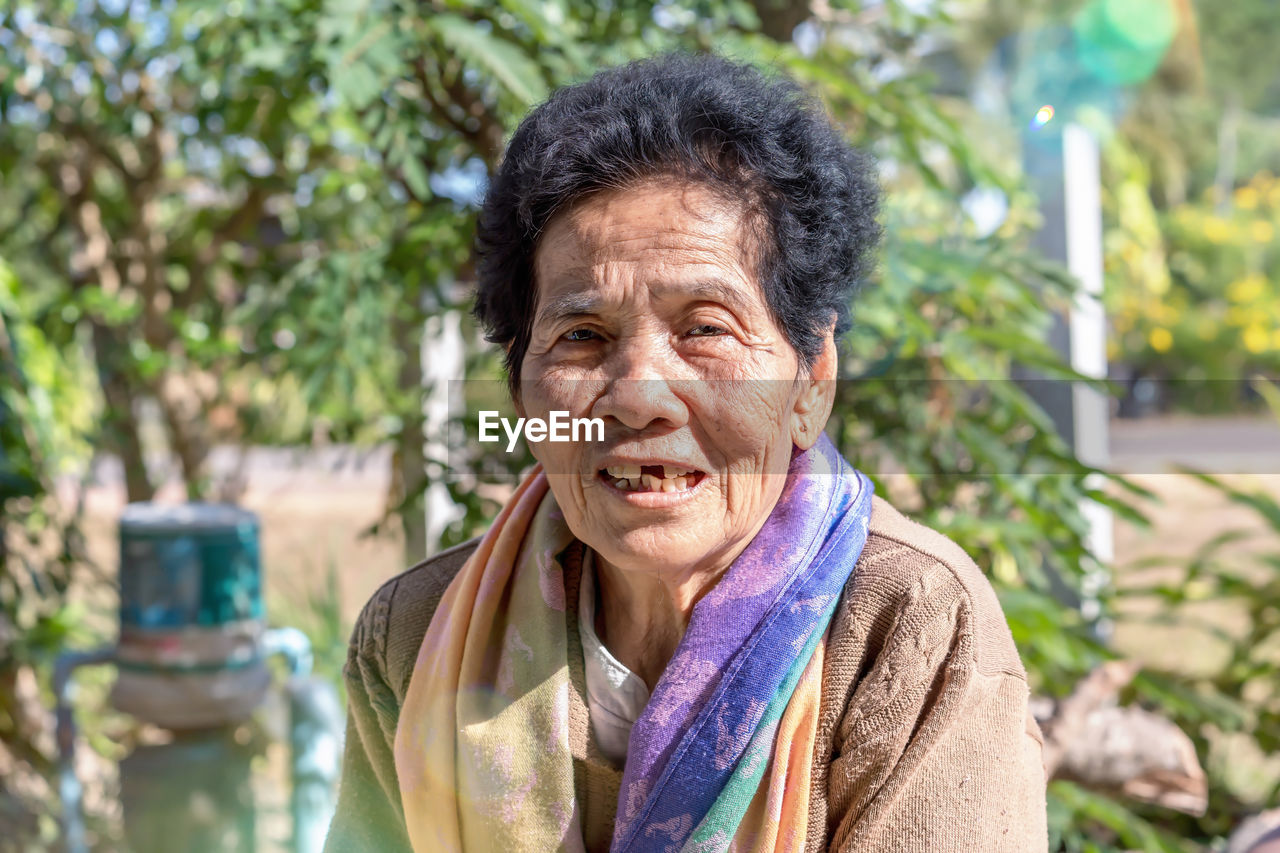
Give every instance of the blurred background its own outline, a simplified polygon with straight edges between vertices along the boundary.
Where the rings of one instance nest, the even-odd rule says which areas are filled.
[[[0,22],[0,850],[168,850],[313,850],[324,830],[349,629],[372,591],[406,566],[485,529],[524,461],[448,438],[501,381],[499,361],[468,315],[475,208],[508,134],[531,105],[592,70],[669,49],[712,50],[788,72],[821,98],[852,141],[875,155],[887,194],[882,261],[857,298],[831,433],[849,458],[909,515],[954,537],[992,577],[1028,669],[1046,741],[1052,851],[1245,851],[1280,805],[1280,159],[1280,7],[1272,0],[593,0],[2,0]],[[156,711],[158,685],[198,685],[183,712]],[[221,718],[187,718],[193,696],[220,696]]]

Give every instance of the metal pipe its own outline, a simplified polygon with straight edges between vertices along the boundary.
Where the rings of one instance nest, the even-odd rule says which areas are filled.
[[[334,793],[341,760],[344,712],[333,685],[321,678],[311,677],[313,657],[310,639],[297,628],[283,627],[266,631],[262,640],[265,655],[281,654],[289,662],[290,674],[286,687],[289,711],[291,776],[290,808],[292,817],[294,853],[321,853],[326,835],[336,804]]]
[[[336,806],[336,784],[341,762],[344,712],[333,685],[321,677],[291,678],[286,688],[289,700],[291,763],[291,786],[290,805],[293,822],[293,853],[320,853]]]
[[[262,647],[265,658],[279,653],[288,662],[291,676],[298,678],[310,676],[313,665],[313,655],[310,640],[302,630],[291,627],[283,627],[266,630],[263,635]]]
[[[83,788],[75,772],[74,756],[75,746],[75,726],[74,713],[69,700],[72,673],[79,667],[113,662],[115,658],[115,647],[104,647],[83,652],[64,652],[56,658],[52,682],[55,699],[56,737],[58,748],[58,788],[62,806],[62,832],[67,853],[88,853],[85,835],[81,803]]]

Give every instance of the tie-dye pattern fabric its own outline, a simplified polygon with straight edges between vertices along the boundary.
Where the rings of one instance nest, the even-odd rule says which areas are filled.
[[[760,532],[693,612],[688,629],[632,733],[619,799],[613,851],[802,850],[804,842],[826,627],[867,538],[872,489],[869,480],[846,464],[826,438],[793,459],[782,496]],[[401,713],[396,739],[396,765],[409,835],[416,852],[462,850],[583,850],[568,734],[568,652],[562,555],[574,541],[540,471],[535,470],[519,488],[447,591],[425,635]]]

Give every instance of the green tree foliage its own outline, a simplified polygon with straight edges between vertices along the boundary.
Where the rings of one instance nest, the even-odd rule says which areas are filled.
[[[67,2],[9,3],[0,18],[0,244],[37,300],[37,321],[54,345],[85,356],[96,370],[102,445],[124,460],[129,499],[149,498],[163,472],[148,471],[140,419],[144,404],[158,408],[165,446],[180,465],[178,474],[193,497],[212,493],[204,465],[212,444],[263,433],[277,420],[272,395],[254,382],[293,341],[260,342],[258,318],[247,310],[255,293],[268,290],[323,245],[328,252],[343,245],[349,204],[342,195],[313,186],[317,166],[358,168],[358,157],[339,153],[309,68],[280,54],[282,35],[241,17],[241,5]],[[305,217],[298,214],[297,193],[310,195]]]
[[[76,525],[76,509],[63,507],[54,496],[54,467],[51,460],[74,418],[75,378],[59,363],[57,352],[28,319],[13,270],[0,259],[0,761],[6,769],[0,778],[0,820],[17,846],[48,836],[57,810],[51,785],[55,762],[50,726],[35,673],[70,639],[75,638],[76,614],[67,597],[77,567],[83,564],[83,544]]]

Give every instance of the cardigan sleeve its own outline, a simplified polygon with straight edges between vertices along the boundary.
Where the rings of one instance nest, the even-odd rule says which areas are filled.
[[[376,636],[377,611],[386,603],[380,600],[381,591],[366,606],[354,629],[344,670],[344,677],[348,698],[348,717],[338,800],[324,848],[325,853],[413,853],[405,826],[394,762],[394,741],[398,716],[398,703],[385,677],[386,668]]]
[[[365,604],[353,631],[344,668],[344,680],[348,695],[347,731],[337,805],[325,844],[325,853],[411,853],[395,766],[394,745],[402,702],[426,631],[445,591],[478,543],[472,539],[421,562],[384,583]]]
[[[990,586],[974,566],[958,573],[950,566],[938,562],[898,597],[897,606],[880,621],[883,631],[873,644],[877,649],[852,695],[838,727],[839,750],[833,755],[828,783],[831,850],[864,853],[929,853],[933,851],[981,851],[985,853],[1043,853],[1047,848],[1045,785],[1039,730],[1029,712],[1029,688],[1006,623]]]

